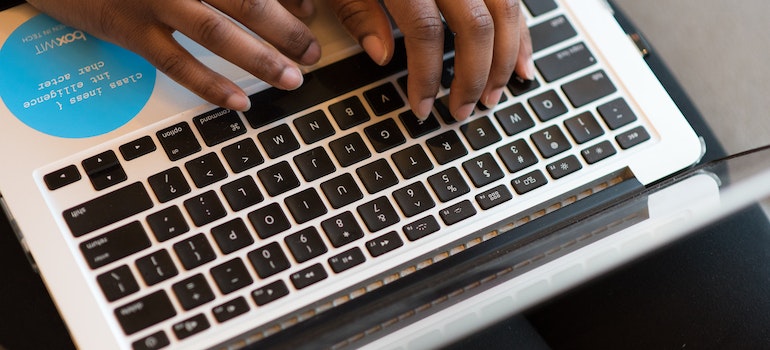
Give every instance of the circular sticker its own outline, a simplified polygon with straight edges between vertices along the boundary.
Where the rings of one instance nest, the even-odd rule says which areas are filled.
[[[46,134],[67,138],[83,138],[105,134],[116,129],[130,121],[145,106],[155,86],[156,72],[154,67],[138,55],[112,44],[100,40],[79,30],[64,25],[45,15],[41,14],[30,19],[15,30],[0,49],[0,97],[11,112],[22,122],[32,128]]]

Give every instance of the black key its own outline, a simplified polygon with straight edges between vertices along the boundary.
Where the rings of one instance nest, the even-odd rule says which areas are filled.
[[[79,237],[149,209],[153,207],[153,203],[143,185],[139,182],[137,182],[74,207],[63,211],[63,216],[65,221],[75,237]]]
[[[292,195],[285,198],[284,202],[297,223],[302,224],[321,216],[327,213],[328,211],[324,203],[314,188],[309,188],[307,189]]]
[[[169,340],[164,331],[158,331],[158,332],[140,339],[132,343],[132,350],[158,350],[166,347],[171,344]]]
[[[44,176],[44,181],[48,189],[52,191],[66,186],[76,182],[82,178],[79,171],[75,165],[69,165],[69,166],[53,172]]]
[[[330,142],[329,147],[342,167],[347,167],[371,157],[371,153],[361,137],[358,133],[352,133]]]
[[[441,84],[444,88],[449,89],[454,78],[455,72],[455,63],[454,56],[444,60],[442,67]]]
[[[150,136],[146,136],[120,146],[119,149],[124,159],[127,161],[133,160],[150,153],[155,151],[157,148],[154,142]]]
[[[250,221],[254,227],[259,237],[265,239],[289,229],[291,225],[284,213],[279,204],[275,203],[270,204],[253,212],[248,215]]]
[[[604,141],[600,143],[585,149],[580,152],[586,162],[589,164],[593,164],[605,159],[617,153],[615,149],[609,141]]]
[[[321,184],[321,188],[332,207],[337,209],[363,198],[363,195],[351,174],[346,173]]]
[[[366,91],[363,94],[376,116],[381,116],[401,108],[406,105],[396,90],[392,83],[386,83]]]
[[[532,141],[543,156],[543,157],[548,158],[552,157],[569,149],[572,147],[564,134],[557,125],[552,125],[552,126],[534,133],[531,136]]]
[[[179,242],[173,245],[174,250],[179,259],[186,270],[191,270],[215,259],[216,255],[204,234],[200,233],[188,239]]]
[[[136,265],[143,279],[148,286],[151,286],[166,280],[177,275],[178,271],[169,253],[164,249],[141,258],[136,261]]]
[[[215,282],[222,294],[228,294],[243,288],[253,283],[254,281],[239,257],[214,267],[210,271]]]
[[[536,170],[512,180],[512,185],[515,191],[520,195],[522,195],[546,184],[548,181],[543,173],[539,170]]]
[[[293,158],[295,164],[306,181],[310,182],[332,173],[337,169],[328,154],[323,147],[316,147],[316,148],[300,154]]]
[[[479,188],[487,185],[502,178],[504,174],[502,170],[494,159],[491,154],[486,153],[463,163],[463,167],[476,187]]]
[[[251,293],[253,299],[258,306],[262,306],[267,304],[289,294],[289,290],[285,284],[282,280],[278,280],[272,283],[271,283],[264,287],[259,288]]]
[[[201,332],[209,328],[210,326],[209,322],[204,314],[199,314],[177,323],[172,326],[174,332],[177,339],[182,340],[196,334]]]
[[[385,159],[380,159],[369,164],[359,168],[356,171],[358,177],[363,183],[369,194],[374,194],[398,183],[398,179],[392,169],[392,168]]]
[[[486,111],[490,109],[479,101],[476,104],[476,108],[481,111]],[[502,104],[508,100],[508,98],[504,93],[496,105]]]
[[[580,107],[613,93],[617,90],[604,71],[600,70],[563,85],[562,89],[574,107]]]
[[[590,112],[585,112],[573,117],[567,119],[564,124],[577,143],[581,144],[589,141],[604,134],[604,131]]]
[[[577,35],[576,31],[568,21],[565,16],[562,15],[534,26],[530,27],[530,35],[532,40],[533,52],[537,52],[543,49],[568,39]]]
[[[217,322],[222,323],[230,320],[249,311],[249,306],[244,297],[239,297],[221,305],[217,306],[212,309],[212,312]]]
[[[245,133],[246,129],[236,111],[219,108],[194,117],[192,122],[196,126],[204,141],[209,146],[213,146],[227,141]]]
[[[200,157],[185,163],[185,166],[190,176],[197,187],[202,188],[219,181],[227,178],[228,174],[221,162],[216,154],[212,152]]]
[[[161,211],[150,215],[147,218],[147,222],[155,236],[157,240],[161,242],[165,241],[189,231],[189,227],[180,209],[176,206],[172,206]]]
[[[456,168],[452,167],[434,175],[428,177],[428,181],[441,202],[446,202],[456,198],[469,192],[470,190],[469,186],[460,173]]]
[[[440,228],[439,224],[433,216],[431,215],[406,225],[402,228],[405,235],[410,241],[414,241],[433,233],[438,232]]]
[[[165,203],[174,199],[178,198],[191,192],[191,189],[187,181],[180,168],[175,167],[149,177],[148,182],[157,198],[161,203]]]
[[[410,217],[414,216],[427,210],[434,207],[435,203],[422,182],[416,182],[393,192],[393,196],[397,204],[398,204],[405,216]]]
[[[322,265],[317,263],[307,268],[295,273],[291,274],[290,278],[294,287],[298,289],[302,289],[307,287],[320,281],[328,277],[328,275]]]
[[[113,151],[107,151],[97,155],[86,159],[82,161],[82,165],[86,174],[90,179],[93,186],[97,191],[105,189],[127,180],[127,176],[116,155]]]
[[[302,263],[327,252],[327,248],[320,236],[315,227],[309,227],[300,231],[290,235],[285,238],[284,241],[297,262]]]
[[[208,283],[202,274],[197,274],[178,283],[173,284],[172,288],[183,309],[186,310],[190,310],[206,303],[214,299],[214,295]]]
[[[449,95],[447,94],[435,100],[434,107],[437,111],[439,116],[446,125],[452,125],[458,121],[454,118],[449,109]],[[471,117],[475,112],[474,110],[471,114]]]
[[[469,153],[454,130],[450,130],[427,140],[426,145],[431,152],[438,163],[442,165],[463,157]]]
[[[497,149],[497,153],[498,153],[509,172],[513,173],[517,172],[538,162],[538,159],[532,150],[522,138]]]
[[[418,138],[428,134],[440,128],[440,125],[438,121],[432,113],[424,120],[419,120],[415,115],[413,111],[409,110],[399,114],[399,118],[409,134],[413,138]]]
[[[358,247],[356,247],[347,251],[332,257],[327,260],[330,266],[335,273],[340,273],[365,262],[366,258]]]
[[[245,224],[242,218],[237,218],[226,223],[212,228],[211,232],[213,237],[223,254],[229,254],[248,246],[254,243],[254,239]]]
[[[439,214],[443,222],[447,225],[452,225],[469,218],[478,213],[469,200],[465,200],[447,208],[440,210]]]
[[[420,145],[413,145],[390,156],[404,178],[409,179],[424,173],[433,169],[433,165],[425,152]]]
[[[551,82],[590,66],[597,61],[583,43],[578,43],[549,55],[536,60],[535,64],[545,80]]]
[[[650,135],[649,134],[644,127],[640,126],[616,136],[616,140],[622,149],[626,149],[630,148],[650,139]]]
[[[545,13],[553,10],[557,8],[557,4],[552,0],[523,0],[524,3],[529,10],[530,14],[535,17],[536,17]]]
[[[481,193],[475,196],[476,201],[483,210],[487,210],[512,199],[512,195],[510,191],[504,185],[500,185]]]
[[[337,248],[352,242],[363,237],[364,233],[357,221],[351,212],[348,211],[323,221],[321,224],[322,229],[323,229],[332,245]]]
[[[125,334],[130,335],[135,333],[173,317],[177,314],[172,303],[164,290],[160,290],[117,308],[114,313]]]
[[[260,191],[254,179],[250,176],[247,176],[221,186],[221,190],[226,200],[229,204],[233,211],[239,211],[250,207],[263,201],[264,197]]]
[[[360,100],[355,95],[342,101],[332,104],[329,108],[330,113],[342,130],[346,130],[369,120],[371,119]]]
[[[293,123],[295,127],[306,144],[311,144],[331,136],[336,132],[330,122],[325,113],[321,110],[317,110],[294,120]]]
[[[552,178],[557,179],[561,178],[583,168],[578,159],[573,155],[569,156],[556,162],[549,164],[546,168]]]
[[[515,135],[525,130],[532,128],[535,124],[532,118],[521,103],[517,103],[515,104],[495,112],[495,117],[501,125],[506,134],[510,136]]]
[[[544,122],[559,116],[567,112],[567,108],[555,91],[550,90],[528,99],[528,102],[540,120]]]
[[[264,159],[259,152],[255,142],[250,137],[234,144],[222,148],[222,154],[233,172],[238,173],[245,171],[263,163]]]
[[[540,87],[540,83],[536,79],[532,80],[527,80],[522,78],[515,74],[513,74],[507,85],[509,90],[513,96],[520,96],[524,94],[534,90]]]
[[[276,241],[265,246],[259,248],[249,253],[248,257],[255,269],[259,277],[263,279],[267,278],[290,267],[290,263],[280,246]]]
[[[370,254],[374,257],[380,256],[396,249],[403,246],[403,241],[398,234],[394,231],[388,233],[367,242],[365,245]]]
[[[196,138],[192,130],[186,122],[183,122],[157,132],[156,135],[158,139],[165,151],[169,159],[172,161],[178,160],[193,154],[201,150],[201,147]]]
[[[478,150],[495,143],[501,140],[501,136],[494,127],[488,117],[484,117],[475,119],[468,123],[461,126],[461,131],[473,149]]]
[[[79,247],[84,256],[85,260],[92,269],[98,268],[138,252],[151,246],[151,242],[140,222],[136,221],[81,243]]]
[[[212,190],[184,201],[184,205],[193,222],[197,227],[201,227],[226,216],[227,212],[215,192]]]
[[[370,126],[366,127],[364,131],[376,151],[381,153],[393,148],[406,142],[406,139],[396,123],[392,118],[389,118]]]
[[[122,266],[102,274],[97,277],[97,281],[105,296],[108,301],[114,301],[129,295],[138,291],[139,287],[129,267],[123,264]]]
[[[258,134],[257,136],[269,158],[275,159],[298,149],[300,144],[287,124],[282,124],[280,125]]]
[[[370,232],[376,232],[400,221],[400,218],[387,198],[383,196],[371,201],[357,207],[357,210]]]
[[[631,123],[638,119],[623,98],[619,98],[598,107],[598,111],[600,115],[610,128],[614,130]]]
[[[294,172],[288,162],[284,161],[281,162],[261,170],[257,172],[257,175],[270,196],[276,196],[298,187],[300,184]]]

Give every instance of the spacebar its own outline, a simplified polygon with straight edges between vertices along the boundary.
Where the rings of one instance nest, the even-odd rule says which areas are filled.
[[[144,211],[153,207],[153,203],[142,183],[138,182],[64,211],[63,216],[73,235],[78,237],[94,231]]]

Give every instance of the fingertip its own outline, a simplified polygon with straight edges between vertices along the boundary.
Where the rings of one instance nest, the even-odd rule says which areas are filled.
[[[391,58],[389,49],[384,40],[377,36],[372,34],[367,36],[362,39],[361,44],[363,48],[374,62],[381,66],[387,64]]]
[[[239,93],[234,93],[229,96],[226,101],[224,107],[232,110],[243,111],[248,111],[251,107],[251,100],[243,93],[237,92]]]
[[[503,92],[503,88],[496,88],[491,91],[483,96],[481,103],[488,108],[491,109],[497,105],[500,101],[502,97]]]
[[[475,108],[475,103],[471,103],[458,107],[453,114],[454,118],[459,121],[462,121],[468,118],[473,112]]]
[[[321,56],[321,46],[317,41],[313,41],[307,48],[301,57],[298,63],[305,65],[311,65],[316,63],[320,60]]]
[[[423,121],[427,119],[430,115],[435,99],[433,98],[427,98],[420,101],[415,107],[414,105],[412,109],[415,115],[419,120]]]
[[[293,90],[299,88],[302,84],[304,80],[302,73],[298,68],[293,66],[289,66],[284,69],[280,77],[276,87],[286,90]]]

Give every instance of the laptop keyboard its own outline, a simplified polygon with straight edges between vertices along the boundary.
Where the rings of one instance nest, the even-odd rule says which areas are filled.
[[[449,51],[442,77],[443,88],[430,118],[419,122],[405,102],[406,71],[403,47],[388,67],[377,67],[363,53],[309,73],[299,91],[264,90],[251,96],[253,108],[245,113],[216,108],[190,119],[178,117],[111,143],[85,157],[65,161],[67,165],[42,177],[51,197],[76,183],[89,180],[96,194],[59,211],[86,266],[86,272],[101,290],[104,304],[135,349],[154,349],[166,346],[282,300],[300,307],[309,301],[290,299],[301,292],[370,267],[380,275],[377,265],[396,251],[420,249],[426,253],[441,247],[421,243],[463,222],[507,210],[505,204],[553,186],[651,139],[643,120],[639,120],[599,61],[552,0],[527,0],[538,75],[533,82],[512,78],[499,106],[490,111],[480,106],[468,120],[459,124],[448,114],[446,93],[453,76],[453,59]],[[142,162],[151,156],[164,161]]]

